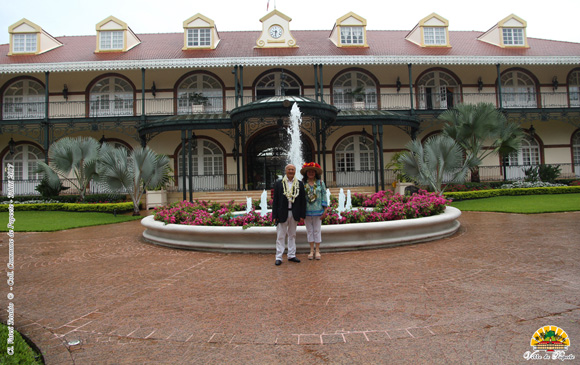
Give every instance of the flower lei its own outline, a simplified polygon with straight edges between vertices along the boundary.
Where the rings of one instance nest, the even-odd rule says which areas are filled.
[[[310,186],[308,183],[307,196],[309,203],[312,203],[316,201],[317,197],[316,191],[317,187],[316,181],[313,186]]]
[[[295,199],[299,194],[299,183],[296,178],[294,178],[291,186],[287,186],[290,184],[289,183],[287,176],[284,176],[282,180],[283,192],[283,193],[291,203],[293,203]]]

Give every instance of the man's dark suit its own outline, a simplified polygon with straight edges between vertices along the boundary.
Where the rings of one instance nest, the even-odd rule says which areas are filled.
[[[274,189],[272,219],[282,223],[286,222],[288,215],[288,200],[283,191],[282,180],[278,180],[275,184]],[[306,197],[304,185],[301,180],[299,182],[299,194],[292,205],[292,214],[295,221],[299,222],[301,218],[306,218]]]

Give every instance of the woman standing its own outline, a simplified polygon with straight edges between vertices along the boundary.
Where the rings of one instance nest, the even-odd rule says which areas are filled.
[[[311,260],[315,258],[320,261],[321,257],[319,248],[321,241],[321,230],[322,220],[328,207],[326,195],[326,187],[324,183],[321,179],[322,170],[319,164],[313,162],[303,164],[300,173],[305,177],[303,178],[306,194],[306,215],[305,224],[307,231],[307,235],[310,246],[310,252],[307,259]]]

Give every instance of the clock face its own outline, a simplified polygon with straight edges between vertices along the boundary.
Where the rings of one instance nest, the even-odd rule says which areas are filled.
[[[277,39],[281,37],[283,33],[283,31],[282,27],[278,25],[273,25],[275,26],[270,27],[269,32],[270,36],[273,38]]]

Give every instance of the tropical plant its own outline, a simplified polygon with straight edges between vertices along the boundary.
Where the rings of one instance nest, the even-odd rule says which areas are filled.
[[[168,156],[162,155],[158,155],[148,147],[143,147],[130,151],[130,152],[123,148],[115,148],[105,143],[101,147],[99,170],[99,175],[102,181],[108,188],[112,192],[124,192],[131,196],[133,204],[133,215],[139,215],[139,204],[145,188],[153,188],[157,186],[162,182],[169,160]]]
[[[403,170],[403,164],[400,160],[400,158],[406,151],[399,151],[394,154],[391,158],[389,162],[385,165],[385,169],[392,170],[395,176],[395,180],[399,182],[411,182],[411,179],[407,176],[405,174]]]
[[[429,186],[434,189],[437,193],[442,194],[445,189],[442,182],[445,180],[451,183],[464,181],[468,171],[475,163],[475,159],[469,153],[464,160],[464,150],[451,138],[444,135],[436,135],[427,139],[423,146],[419,140],[410,141],[405,147],[409,150],[402,155],[399,160],[403,163],[403,169],[406,175],[417,181],[420,184]]]
[[[59,190],[61,186],[61,178],[69,181],[71,185],[77,189],[79,193],[79,201],[84,201],[86,190],[89,185],[90,181],[98,177],[97,168],[100,144],[96,139],[88,137],[65,137],[52,144],[49,150],[50,165],[43,162],[38,162],[38,172],[44,174],[50,187],[55,190]]]
[[[445,111],[439,116],[440,120],[447,122],[442,132],[450,137],[464,149],[467,154],[473,156],[475,163],[471,168],[471,182],[480,182],[479,165],[487,156],[498,153],[503,157],[519,150],[524,133],[518,125],[507,120],[503,114],[490,103],[480,103],[476,104],[458,104],[455,108]],[[483,146],[486,141],[492,142],[489,146]]]
[[[59,186],[55,189],[49,182],[48,176],[44,176],[41,181],[35,188],[36,191],[40,193],[43,198],[47,198],[47,199],[58,196],[59,195],[61,191],[69,189],[69,188],[64,186],[61,181]]]
[[[192,105],[208,105],[208,97],[205,97],[202,92],[198,93],[194,93],[189,95],[189,99]]]
[[[365,94],[364,88],[362,85],[354,90],[347,92],[346,94],[353,97],[354,101],[359,102],[361,102],[365,100],[366,92]]]

